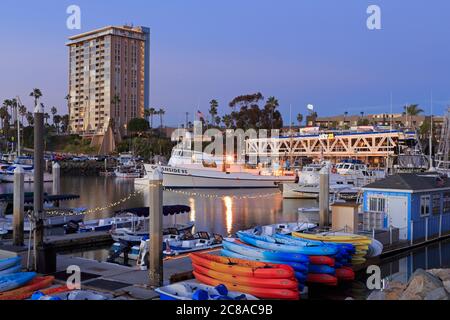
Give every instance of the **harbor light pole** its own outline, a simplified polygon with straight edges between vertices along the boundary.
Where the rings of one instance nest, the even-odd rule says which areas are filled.
[[[35,241],[35,247],[34,247],[37,269],[39,270],[42,263],[41,258],[45,258],[40,254],[36,254],[38,252],[42,249],[44,243],[43,202],[43,198],[44,194],[43,189],[44,163],[44,107],[40,104],[36,103],[34,113],[34,195],[33,208],[34,206],[33,216],[35,223],[35,229],[34,233]]]

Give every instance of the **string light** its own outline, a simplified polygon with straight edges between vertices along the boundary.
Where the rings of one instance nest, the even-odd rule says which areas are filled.
[[[49,217],[54,216],[68,216],[89,215],[91,216],[104,211],[118,206],[128,201],[147,190],[147,187],[143,186],[143,187],[128,195],[121,199],[111,203],[84,211],[77,213],[70,211],[56,210],[50,211],[46,211],[46,215]],[[271,193],[252,195],[222,195],[212,194],[193,192],[178,190],[170,188],[164,188],[164,191],[170,192],[187,196],[192,197],[197,197],[211,199],[218,199],[229,198],[237,200],[259,199],[276,196],[281,194],[281,191]],[[163,183],[153,183],[148,185],[148,187],[160,187]]]

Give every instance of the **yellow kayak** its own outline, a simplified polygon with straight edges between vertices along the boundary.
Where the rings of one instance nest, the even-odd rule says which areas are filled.
[[[366,259],[362,257],[353,257],[351,263],[354,265],[362,264],[366,262]]]
[[[343,243],[351,243],[355,245],[367,245],[371,244],[372,240],[364,236],[352,235],[332,235],[312,234],[308,234],[293,232],[292,234],[294,237],[306,239],[310,240],[330,242]]]

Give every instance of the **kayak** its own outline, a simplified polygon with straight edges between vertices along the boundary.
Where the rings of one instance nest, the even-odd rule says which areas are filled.
[[[331,257],[325,256],[310,256],[310,264],[317,265],[327,265],[333,267],[335,264],[335,259]]]
[[[222,256],[229,258],[242,259],[248,259],[254,261],[260,262],[264,262],[276,264],[283,264],[289,266],[295,270],[296,272],[300,272],[307,273],[308,271],[308,263],[304,263],[285,261],[287,262],[278,261],[274,260],[264,259],[253,257],[248,256],[248,257],[232,251],[226,249],[222,249],[220,252]]]
[[[240,259],[230,258],[209,254],[191,254],[190,257],[195,264],[205,267],[214,271],[230,274],[235,276],[239,276],[274,279],[288,279],[294,277],[294,271],[292,267],[280,264],[272,264],[261,262],[252,261]]]
[[[0,276],[0,293],[3,292],[13,290],[22,286],[26,284],[36,277],[36,273],[34,272],[23,272],[21,273],[9,274]]]
[[[355,279],[355,275],[354,271],[350,268],[344,267],[336,269],[336,270],[335,274],[339,281],[352,281]]]
[[[160,296],[160,300],[260,300],[253,295],[230,291],[225,286],[221,285],[214,287],[200,283],[195,280],[190,280],[181,282],[158,288],[155,290]]]
[[[327,265],[318,265],[310,264],[309,267],[309,273],[320,274],[330,274],[334,275],[335,273],[335,268]]]
[[[308,245],[300,246],[279,244],[272,238],[268,236],[258,236],[242,233],[244,232],[238,232],[237,234],[240,239],[244,242],[251,245],[264,249],[271,250],[278,252],[293,253],[308,255],[317,255],[322,256],[333,255],[337,253],[337,248],[332,246],[324,245]]]
[[[327,274],[316,274],[310,273],[309,275],[308,273],[307,279],[306,281],[310,283],[318,283],[332,286],[336,286],[338,284],[338,280],[335,276]]]
[[[315,240],[311,240],[299,238],[295,238],[295,237],[289,235],[285,235],[275,234],[274,237],[275,238],[277,242],[285,244],[293,245],[297,245],[304,246],[305,244],[316,245],[321,245],[336,246],[338,249],[339,253],[344,254],[349,254],[354,253],[355,249],[354,245],[350,243],[341,243],[327,242]]]
[[[309,223],[297,222],[292,223],[285,223],[275,224],[263,226],[258,226],[252,229],[246,230],[243,232],[258,235],[273,235],[278,233],[281,234],[290,234],[293,232],[300,232],[315,229],[317,226],[317,224]]]
[[[17,289],[6,292],[0,294],[0,300],[23,300],[28,298],[32,295],[34,291],[49,287],[54,281],[54,276],[47,276],[45,277],[36,277],[32,280],[26,285]]]
[[[236,276],[229,274],[217,272],[195,264],[193,264],[194,271],[210,277],[217,280],[226,282],[238,285],[253,287],[265,288],[282,289],[296,289],[298,286],[298,282],[294,280],[290,279],[266,279],[250,277]]]
[[[258,298],[271,299],[279,299],[294,300],[298,300],[300,297],[298,290],[280,289],[263,288],[238,285],[230,283],[217,280],[202,274],[195,271],[193,273],[196,279],[201,282],[208,285],[213,286],[217,286],[221,284],[225,285],[226,287],[235,291],[241,292],[253,295]]]
[[[22,267],[19,263],[19,265],[16,265],[4,270],[0,271],[0,276],[2,275],[18,273],[21,272]]]
[[[0,260],[0,271],[3,270],[7,269],[14,266],[19,265],[21,262],[21,257],[19,256],[11,258]]]
[[[321,241],[330,242],[337,242],[350,243],[360,245],[365,245],[363,244],[369,245],[372,241],[368,237],[356,235],[340,235],[318,234],[309,234],[294,232],[291,234],[295,237],[304,239]]]
[[[228,250],[241,254],[245,256],[248,256],[275,261],[283,261],[302,262],[304,263],[309,261],[308,256],[302,254],[296,253],[277,252],[270,250],[266,250],[250,246],[239,242],[232,238],[226,238],[223,242],[223,247]]]

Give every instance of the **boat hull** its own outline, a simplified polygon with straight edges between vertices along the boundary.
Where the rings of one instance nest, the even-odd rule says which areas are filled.
[[[258,175],[247,173],[238,173],[234,172],[228,173],[217,170],[213,170],[185,168],[179,168],[166,166],[162,166],[163,176],[163,185],[167,188],[174,188],[219,189],[263,188],[278,188],[281,183],[290,181],[294,179],[293,177],[282,177]],[[150,175],[159,167],[152,165],[145,165],[147,177],[135,180],[135,184],[148,186],[148,175]]]

